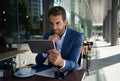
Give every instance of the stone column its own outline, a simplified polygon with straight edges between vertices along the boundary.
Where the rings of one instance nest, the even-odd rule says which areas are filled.
[[[75,7],[74,0],[71,0],[71,26],[74,30],[75,24]]]
[[[111,22],[111,46],[113,46],[117,45],[118,41],[118,29],[117,22],[117,18],[118,4],[118,0],[112,0],[112,12],[111,10],[112,14],[112,15],[111,19],[112,17]]]
[[[105,18],[105,41],[107,41],[107,15]]]
[[[109,22],[108,18],[108,14],[107,12],[106,21],[107,19],[106,24],[107,24],[106,27],[106,40],[108,43],[108,37],[109,33],[108,35],[109,29]]]
[[[87,35],[89,39],[91,38],[92,34],[92,23],[89,19],[88,21],[87,30]]]
[[[111,11],[109,9],[108,14],[108,36],[107,34],[108,38],[108,41],[106,42],[111,42]]]
[[[104,18],[103,25],[103,39],[105,39],[105,20]]]

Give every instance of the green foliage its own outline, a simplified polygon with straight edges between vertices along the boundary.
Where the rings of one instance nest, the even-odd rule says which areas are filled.
[[[103,28],[103,26],[99,25],[101,26],[96,25],[98,26],[93,26],[93,29],[98,30],[102,30]]]
[[[28,15],[27,12],[27,5],[26,5],[24,0],[18,0],[18,5],[19,17],[19,23],[20,25],[27,24],[25,23],[26,21],[26,15]]]

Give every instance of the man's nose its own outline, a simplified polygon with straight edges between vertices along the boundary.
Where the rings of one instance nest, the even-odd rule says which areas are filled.
[[[55,23],[53,26],[53,29],[56,29],[57,27],[57,25]]]

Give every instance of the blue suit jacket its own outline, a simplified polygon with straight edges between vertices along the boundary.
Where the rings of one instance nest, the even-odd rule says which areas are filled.
[[[83,39],[82,34],[75,31],[67,27],[67,29],[66,34],[64,39],[63,44],[61,51],[61,55],[64,60],[66,61],[66,65],[65,66],[62,70],[63,71],[78,70],[79,67],[78,62],[81,52],[81,50],[83,43]],[[42,54],[38,54],[36,57],[36,63],[39,65],[43,64],[43,63],[46,59],[48,57],[43,57],[43,55]],[[49,32],[44,35],[44,39],[48,39],[49,36],[55,33],[51,32]]]

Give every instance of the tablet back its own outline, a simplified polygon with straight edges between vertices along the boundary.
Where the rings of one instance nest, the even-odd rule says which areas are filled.
[[[55,49],[55,45],[53,41],[49,40],[30,40],[29,39],[28,44],[33,54],[34,53],[47,53],[47,51],[51,49]]]

